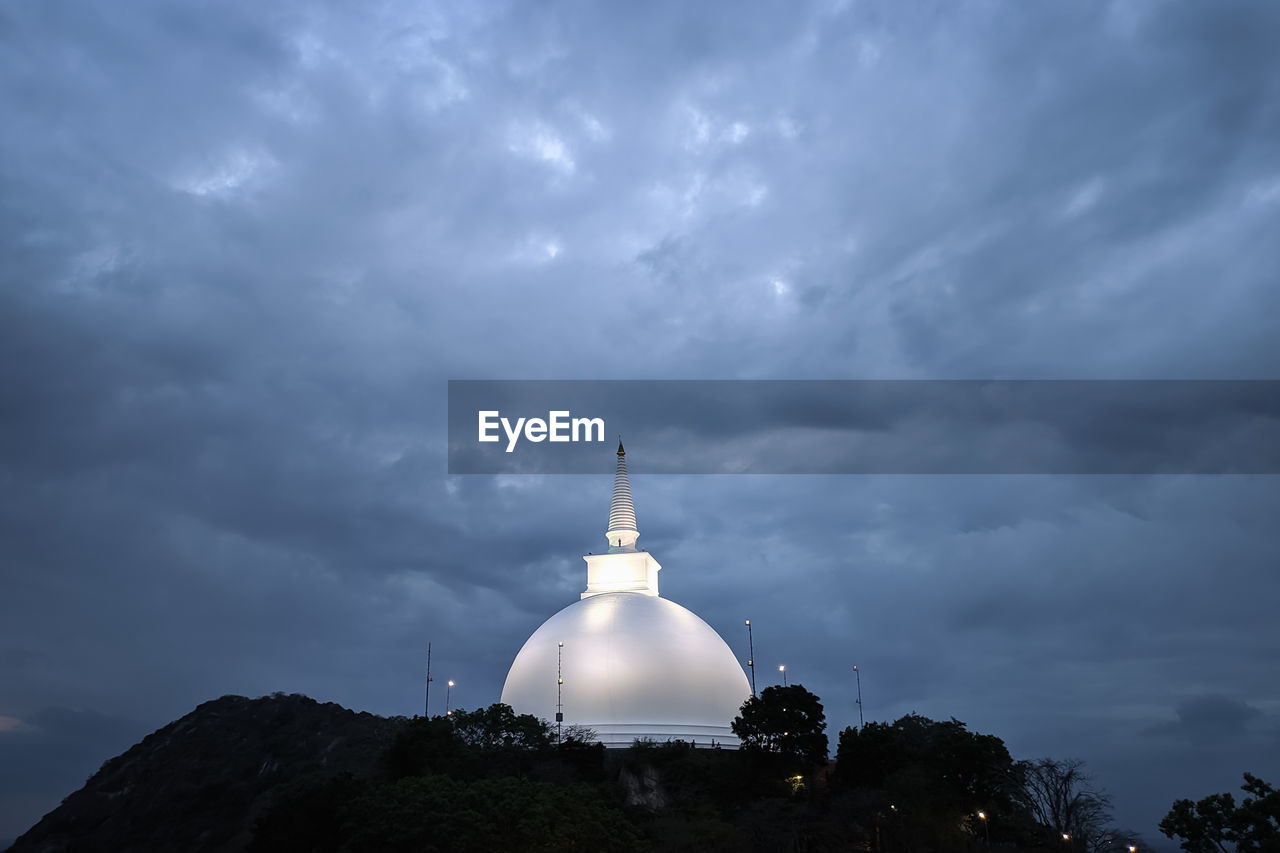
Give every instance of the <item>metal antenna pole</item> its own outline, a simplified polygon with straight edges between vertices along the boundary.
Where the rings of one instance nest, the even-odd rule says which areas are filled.
[[[753,698],[757,696],[754,672],[754,662],[753,641],[751,623],[748,618],[745,623],[748,630],[749,638],[749,654],[748,665],[750,670],[752,694]]]
[[[431,644],[429,641],[428,648],[425,697],[424,706],[424,716],[429,718],[429,697],[430,685],[432,681],[431,672]]]
[[[556,715],[557,731],[557,744],[559,747],[562,743],[562,725],[563,721],[562,698],[562,686],[563,682],[562,673],[562,657],[564,644],[561,640],[558,644],[557,663],[557,711]]]
[[[853,670],[857,679],[857,703],[859,711],[859,732],[863,727],[863,715],[862,700],[860,686],[860,673],[857,665],[853,665]]]

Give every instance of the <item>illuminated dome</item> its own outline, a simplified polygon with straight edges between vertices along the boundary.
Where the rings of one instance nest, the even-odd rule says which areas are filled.
[[[623,449],[620,445],[608,533],[609,552],[588,557],[588,586],[581,599],[558,612],[540,626],[521,649],[508,673],[501,699],[518,713],[528,713],[554,721],[559,701],[565,725],[588,726],[607,747],[628,747],[637,737],[662,741],[676,739],[736,749],[738,742],[729,725],[750,693],[749,683],[733,653],[716,632],[691,611],[658,596],[657,574],[661,567],[647,552],[634,549],[637,533]]]

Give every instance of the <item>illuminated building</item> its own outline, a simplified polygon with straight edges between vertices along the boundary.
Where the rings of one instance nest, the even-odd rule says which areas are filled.
[[[626,747],[638,738],[693,741],[700,746],[738,747],[729,725],[751,693],[747,678],[731,650],[712,628],[690,611],[658,595],[658,576],[661,566],[647,551],[635,549],[638,532],[623,448],[620,443],[609,518],[607,553],[587,555],[587,587],[579,599],[552,616],[534,632],[514,659],[502,692],[502,701],[519,713],[530,713],[548,720],[556,719],[558,695],[562,703],[564,724],[589,727],[607,747]]]

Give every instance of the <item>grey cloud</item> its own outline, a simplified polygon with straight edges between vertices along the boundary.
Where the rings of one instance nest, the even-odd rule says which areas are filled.
[[[1151,736],[1175,736],[1211,743],[1242,736],[1248,733],[1263,716],[1261,710],[1241,700],[1218,694],[1204,694],[1188,698],[1180,702],[1175,709],[1177,720],[1154,724],[1145,731]]]
[[[1062,6],[879,4],[433,7],[226,3],[196,9],[140,2],[104,10],[63,1],[7,5],[0,26],[0,588],[0,714],[43,722],[39,731],[0,732],[1,769],[40,780],[38,795],[1,797],[0,835],[16,835],[137,736],[220,694],[298,691],[384,714],[419,710],[426,643],[468,707],[495,700],[511,658],[532,629],[581,590],[581,555],[602,545],[609,458],[596,476],[485,478],[446,475],[446,378],[1273,378],[1277,201],[1276,12],[1265,3],[1090,3]],[[857,719],[850,665],[859,663],[869,719],[916,711],[1002,735],[1018,757],[1081,755],[1115,794],[1121,821],[1149,830],[1174,798],[1234,789],[1244,768],[1273,780],[1280,771],[1255,749],[1274,701],[1277,491],[1273,478],[661,477],[642,470],[656,458],[696,452],[685,436],[634,436],[640,539],[663,562],[663,592],[705,617],[746,660],[742,618],[753,618],[759,661],[787,666],[823,697],[834,730]],[[1141,737],[1161,722],[1200,732],[1241,730],[1208,756],[1186,737]],[[780,400],[763,422],[823,421]],[[1123,449],[1128,435],[1094,438]]]

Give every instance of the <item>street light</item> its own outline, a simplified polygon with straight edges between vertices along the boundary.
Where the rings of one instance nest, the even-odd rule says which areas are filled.
[[[757,696],[754,675],[754,664],[753,641],[751,623],[749,619],[744,622],[748,630],[749,638],[749,655],[748,664],[751,675],[751,684],[753,697]]]
[[[562,640],[558,642],[557,665],[557,710],[556,714],[557,732],[557,745],[559,746],[562,742],[562,725],[563,721],[562,702],[562,687],[563,683],[562,672],[562,657],[564,644]]]
[[[782,675],[784,687],[787,686],[786,673],[786,665],[779,665],[779,671]]]
[[[861,693],[860,686],[860,673],[857,665],[853,665],[853,670],[855,674],[857,682],[857,703],[859,710],[859,733],[863,727],[863,714]]]
[[[456,683],[451,679],[447,681],[446,702],[446,716],[451,716],[450,703],[451,689]]]
[[[431,674],[431,644],[429,641],[428,645],[426,675],[426,685],[424,701],[424,716],[429,717],[429,698],[430,686],[433,680]]]
[[[987,817],[984,811],[977,812],[977,816],[983,823],[985,834],[987,847],[990,848],[989,824],[987,820]]]

